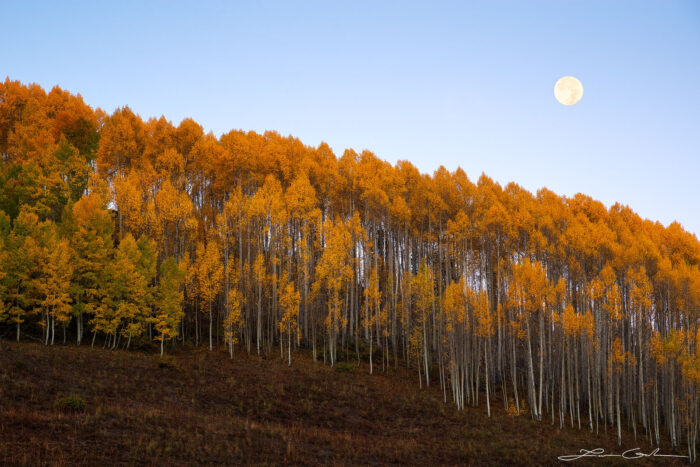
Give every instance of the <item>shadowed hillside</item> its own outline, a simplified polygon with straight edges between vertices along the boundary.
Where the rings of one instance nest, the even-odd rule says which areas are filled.
[[[49,349],[37,344],[3,342],[0,351],[0,454],[2,464],[55,465],[82,465],[148,463],[164,465],[189,465],[197,463],[392,464],[554,464],[558,455],[573,454],[581,448],[605,447],[606,452],[618,453],[637,446],[647,453],[653,449],[647,441],[624,434],[622,448],[618,448],[613,427],[598,435],[568,427],[561,431],[547,423],[533,422],[527,415],[514,418],[505,413],[501,400],[493,402],[492,420],[488,420],[483,406],[456,411],[452,403],[443,403],[443,393],[436,387],[420,390],[415,383],[415,376],[400,369],[369,376],[367,366],[342,365],[333,369],[302,353],[291,368],[274,355],[266,359],[237,352],[231,361],[224,352],[184,352],[163,360],[146,353],[57,346]],[[85,400],[85,409],[58,408],[56,402],[72,395]],[[592,461],[578,461],[574,465],[593,465]],[[662,465],[668,462],[656,461],[648,464]],[[671,453],[667,445],[660,452]],[[607,460],[611,464],[623,462]]]

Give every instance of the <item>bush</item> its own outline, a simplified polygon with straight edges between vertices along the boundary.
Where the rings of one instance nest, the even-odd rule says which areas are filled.
[[[158,367],[161,368],[179,370],[180,368],[176,361],[176,360],[171,357],[167,356],[163,356],[159,361]]]
[[[351,373],[353,372],[355,368],[355,364],[350,362],[337,362],[335,366],[336,371],[341,372]]]
[[[81,398],[77,396],[68,396],[55,401],[54,406],[56,408],[63,411],[78,412],[84,411],[86,406],[86,402]]]
[[[146,352],[153,352],[157,347],[159,352],[159,343],[157,345],[146,335],[132,337],[130,345],[131,350]]]
[[[338,361],[358,361],[358,350],[359,352],[359,359],[363,362],[369,363],[370,350],[369,342],[362,339],[360,339],[356,346],[355,341],[350,341],[347,346],[337,349],[337,354],[336,356]],[[382,351],[375,340],[372,344],[372,356],[375,361],[381,361],[382,355]]]

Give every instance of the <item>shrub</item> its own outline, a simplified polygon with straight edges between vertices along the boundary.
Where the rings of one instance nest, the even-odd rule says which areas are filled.
[[[351,373],[353,372],[355,368],[355,364],[350,362],[337,362],[335,366],[336,371],[341,372]]]
[[[55,401],[54,406],[56,408],[63,411],[78,412],[84,411],[86,406],[86,402],[81,398],[77,396],[68,396]]]
[[[150,352],[154,351],[157,347],[159,350],[159,342],[157,346],[146,334],[141,336],[133,336],[130,345],[130,349],[133,350],[146,352]]]
[[[514,401],[512,397],[508,397],[509,401],[507,412],[512,417],[526,415],[529,413],[529,410],[525,399],[522,399],[520,405],[520,409],[519,413]]]
[[[179,370],[180,368],[176,360],[171,357],[167,356],[163,356],[159,361],[158,367],[161,368]]]

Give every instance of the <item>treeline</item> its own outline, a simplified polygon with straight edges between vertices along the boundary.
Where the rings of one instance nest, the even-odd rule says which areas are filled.
[[[47,93],[37,86],[7,80],[0,85],[0,204],[1,318],[15,326],[18,340],[23,326],[41,326],[45,343],[72,336],[80,343],[129,348],[134,338],[159,340],[161,347],[182,341],[213,348],[225,345],[233,358],[236,344],[248,352],[271,353],[276,346],[291,365],[293,350],[303,346],[332,366],[340,356],[369,357],[370,369],[405,365],[415,370],[420,385],[438,384],[459,408],[484,403],[490,414],[492,398],[499,393],[505,409],[540,420],[597,430],[612,425],[619,435],[623,426],[657,444],[666,435],[674,446],[684,445],[694,460],[698,441],[700,365],[700,242],[676,223],[666,226],[643,219],[623,204],[607,208],[587,196],[561,197],[543,188],[534,195],[513,183],[503,187],[483,175],[474,184],[460,168],[452,173],[441,167],[430,177],[403,160],[392,167],[369,152],[346,151],[338,159],[325,143],[315,148],[279,134],[232,131],[218,139],[188,118],[175,127],[163,118],[144,121],[126,106],[109,115],[57,87]]]

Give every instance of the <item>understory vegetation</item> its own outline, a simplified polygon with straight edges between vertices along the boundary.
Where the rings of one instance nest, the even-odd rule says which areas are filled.
[[[402,368],[369,375],[368,364],[347,363],[355,371],[347,373],[315,361],[307,350],[298,354],[291,368],[277,356],[266,357],[243,353],[232,361],[224,351],[178,350],[167,359],[171,364],[163,368],[157,344],[149,352],[56,345],[51,349],[37,343],[16,343],[0,340],[0,460],[5,465],[105,465],[282,464],[341,464],[480,465],[553,465],[558,457],[601,446],[610,454],[638,447],[647,454],[656,446],[625,431],[621,448],[612,429],[595,433],[533,421],[528,414],[508,414],[499,400],[489,419],[483,408],[468,407],[458,412],[444,402],[442,391],[436,386],[419,389],[411,373]],[[57,409],[56,401],[68,397],[85,400],[83,411]],[[643,465],[685,465],[688,461],[656,459],[634,461]],[[606,465],[629,465],[629,461],[604,459]],[[674,453],[669,443],[662,442],[660,453]],[[596,462],[581,460],[576,464],[601,465],[602,458]]]

